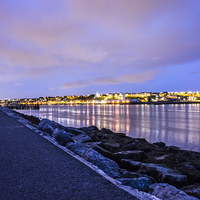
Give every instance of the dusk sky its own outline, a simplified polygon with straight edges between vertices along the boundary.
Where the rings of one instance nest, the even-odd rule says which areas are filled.
[[[200,0],[31,0],[0,0],[0,99],[9,98],[28,98],[44,96],[85,95],[94,93],[127,92],[133,92],[200,91]]]

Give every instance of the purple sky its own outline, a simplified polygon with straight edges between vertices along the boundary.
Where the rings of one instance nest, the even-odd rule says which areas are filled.
[[[170,91],[200,91],[200,0],[75,0],[0,0],[0,99],[7,98],[16,98],[48,96],[60,96],[77,94],[84,95],[95,93],[124,92],[134,92],[151,91],[155,92]]]

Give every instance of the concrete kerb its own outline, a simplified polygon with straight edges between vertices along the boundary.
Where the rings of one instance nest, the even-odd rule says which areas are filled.
[[[89,167],[90,168],[102,176],[115,185],[120,188],[124,190],[135,197],[142,200],[160,200],[160,199],[152,195],[145,192],[139,191],[136,189],[130,188],[132,187],[122,185],[120,182],[110,177],[106,174],[100,169],[96,166],[82,158],[71,151],[63,146],[59,145],[55,139],[54,139],[44,132],[40,130],[39,130],[27,120],[16,114],[14,112],[11,114],[12,111],[7,112],[6,113],[7,109],[5,110],[0,108],[0,110],[4,111],[6,114],[12,117],[17,118],[18,121],[30,129],[37,133],[44,138],[62,150],[73,157]]]

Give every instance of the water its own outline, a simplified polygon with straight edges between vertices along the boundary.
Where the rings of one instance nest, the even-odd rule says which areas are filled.
[[[115,132],[121,132],[133,137],[144,138],[150,142],[156,142],[161,141],[166,143],[166,145],[171,145],[178,146],[184,149],[200,151],[200,104],[174,104],[169,105],[63,105],[45,106],[41,106],[39,111],[37,110],[22,110],[18,111],[28,115],[33,115],[42,118],[47,118],[57,122],[65,126],[82,127],[93,125],[97,126],[99,128],[105,127],[110,129]]]

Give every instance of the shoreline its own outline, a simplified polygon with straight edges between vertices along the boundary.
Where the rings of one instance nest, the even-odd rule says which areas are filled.
[[[155,193],[155,188],[151,189],[151,185],[158,184],[156,187],[164,187],[169,189],[168,185],[163,186],[162,184],[168,184],[176,187],[178,190],[186,192],[189,195],[193,195],[200,199],[200,154],[199,152],[184,150],[174,146],[167,146],[162,142],[150,143],[142,138],[131,138],[122,133],[113,133],[111,130],[103,128],[100,130],[94,126],[78,128],[65,127],[55,122],[45,119],[40,122],[33,117],[18,113],[23,117],[35,124],[41,130],[47,133],[47,135],[57,141],[61,145],[83,158],[87,160],[88,156],[96,152],[102,156],[116,163],[120,168],[119,173],[115,178],[123,184],[135,187],[139,186],[135,186],[142,183],[144,187],[138,189],[146,192],[152,189]],[[63,143],[66,135],[69,140],[67,143]],[[65,136],[58,137],[62,129],[64,131],[61,135],[65,134]],[[114,176],[114,172],[112,173],[107,170],[107,174]],[[137,182],[133,184],[133,178]],[[197,195],[194,191],[198,190]],[[96,162],[98,168],[98,161],[97,163]]]
[[[4,106],[11,109],[16,109],[16,110],[20,109],[24,110],[25,109],[39,110],[40,108],[40,106],[44,106],[49,105],[49,106],[58,105],[162,105],[184,104],[200,104],[200,101],[166,101],[148,102],[128,102],[130,103],[117,102],[117,100],[113,100],[113,102],[105,103],[98,102],[92,103],[93,102],[88,103],[84,102],[82,103],[78,103],[72,102],[74,103],[67,102],[69,103],[62,103],[44,104],[40,104],[34,105],[36,104],[22,105],[23,104],[10,105]]]

